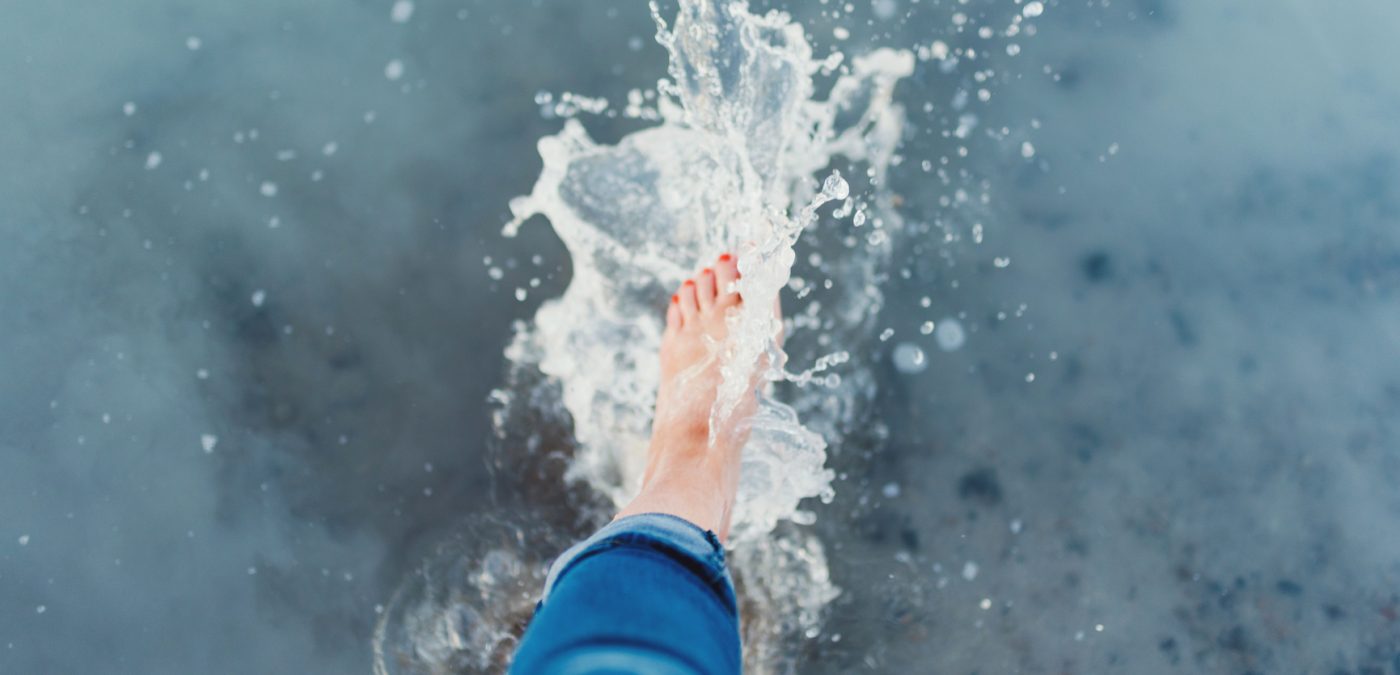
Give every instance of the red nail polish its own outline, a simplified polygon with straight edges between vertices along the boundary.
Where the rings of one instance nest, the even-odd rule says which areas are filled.
[[[722,261],[726,262],[728,261],[732,258],[731,254],[727,253],[720,255],[719,260]]]
[[[677,295],[672,295],[671,298],[672,303],[678,303],[679,301],[679,296]]]
[[[712,269],[710,268],[704,268],[702,273],[713,275],[714,273]]]
[[[692,286],[696,283],[692,280],[687,279],[684,283],[684,285],[690,285]]]

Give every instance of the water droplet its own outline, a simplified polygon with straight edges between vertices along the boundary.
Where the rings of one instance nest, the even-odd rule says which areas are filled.
[[[212,453],[217,444],[218,440],[217,436],[210,434],[203,434],[200,440],[202,449],[207,453]]]
[[[827,177],[824,182],[822,190],[823,194],[835,200],[845,200],[849,195],[849,185],[841,175],[837,172]]]
[[[965,331],[961,323],[956,319],[949,317],[938,322],[935,332],[935,339],[940,349],[946,352],[951,352],[959,349],[965,344],[966,338]]]
[[[976,115],[970,114],[964,114],[959,117],[958,126],[953,132],[954,136],[960,139],[968,138],[973,130],[977,127],[979,121]],[[962,107],[955,96],[954,107],[957,108]],[[961,96],[964,100],[966,96],[965,92],[960,92]]]
[[[924,351],[918,346],[912,343],[904,342],[895,347],[892,357],[896,369],[903,374],[916,374],[926,369],[928,365]]]
[[[399,79],[403,76],[405,67],[402,61],[398,59],[393,59],[386,64],[384,71],[385,77],[391,81],[395,81]]]
[[[391,20],[396,23],[405,23],[409,21],[414,11],[414,3],[410,0],[398,0],[392,5],[391,12]]]
[[[1037,0],[1033,0],[1032,2],[1027,3],[1022,12],[1025,17],[1032,18],[1037,17],[1043,14],[1044,8],[1043,3]]]

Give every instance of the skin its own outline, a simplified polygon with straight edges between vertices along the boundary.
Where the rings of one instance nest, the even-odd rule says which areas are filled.
[[[711,445],[710,412],[722,379],[718,350],[727,336],[726,314],[744,302],[732,286],[739,275],[735,258],[727,253],[691,279],[685,281],[670,300],[660,352],[661,377],[646,468],[640,493],[616,517],[659,512],[681,517],[726,539],[739,478],[740,454],[748,435],[745,423],[757,406],[752,393],[716,432]]]

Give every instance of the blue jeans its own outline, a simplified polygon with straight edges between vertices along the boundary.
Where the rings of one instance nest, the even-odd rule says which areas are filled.
[[[681,518],[660,514],[646,514],[619,519],[564,553],[551,568],[540,604],[510,667],[512,675],[600,674],[725,675],[742,671],[736,596],[724,562],[724,551],[715,535]]]

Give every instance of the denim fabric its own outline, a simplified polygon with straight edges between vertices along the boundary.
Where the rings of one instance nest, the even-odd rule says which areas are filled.
[[[715,535],[677,517],[661,514],[645,514],[617,520],[561,555],[551,568],[540,606],[517,652],[510,672],[514,675],[596,674],[721,675],[741,672],[737,606],[733,586],[725,566],[723,549]]]

